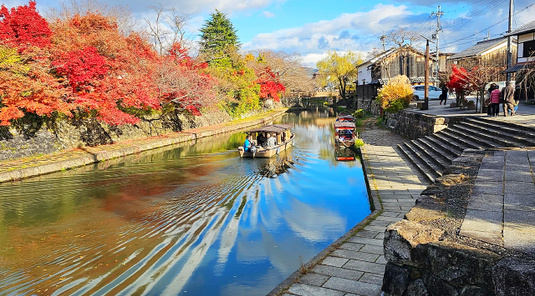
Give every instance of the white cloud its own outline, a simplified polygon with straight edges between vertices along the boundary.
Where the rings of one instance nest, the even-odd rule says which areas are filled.
[[[275,14],[269,11],[263,11],[263,15],[267,18],[272,18],[276,16]]]
[[[274,32],[258,34],[251,41],[244,44],[243,48],[247,50],[262,49],[268,49],[278,51],[295,52],[299,52],[305,55],[325,52],[328,49],[360,51],[365,51],[370,50],[373,46],[367,36],[382,33],[383,30],[389,30],[405,22],[406,17],[413,14],[408,11],[406,6],[399,6],[378,4],[371,10],[366,12],[346,13],[332,20],[324,20],[314,23],[305,24],[302,27],[283,29]]]
[[[243,0],[239,1],[231,0],[197,0],[193,1],[189,0],[171,0],[163,2],[148,2],[144,0],[128,0],[128,5],[134,13],[143,11],[152,6],[163,6],[167,8],[175,8],[182,12],[192,14],[201,14],[214,12],[216,8],[222,12],[231,14],[232,12],[239,11],[256,10],[265,8],[274,3],[279,3],[285,0]],[[109,0],[105,2],[109,5],[125,5],[124,0]]]

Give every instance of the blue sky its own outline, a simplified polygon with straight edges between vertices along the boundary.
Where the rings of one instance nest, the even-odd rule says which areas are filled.
[[[154,11],[149,6],[160,6],[176,9],[191,16],[190,25],[190,37],[198,36],[198,30],[209,16],[217,9],[227,14],[237,30],[243,51],[265,49],[301,54],[303,63],[311,66],[323,56],[327,50],[350,51],[359,52],[364,56],[375,48],[382,48],[379,38],[383,33],[402,28],[416,31],[420,34],[430,38],[436,28],[436,17],[431,17],[431,13],[436,11],[439,4],[444,14],[441,18],[442,30],[440,36],[440,52],[458,52],[485,38],[488,34],[493,38],[498,37],[506,31],[509,0],[467,0],[463,1],[451,0],[436,1],[432,0],[383,1],[355,0],[182,0],[153,1],[133,0],[128,1],[108,0],[104,2],[111,6],[119,5],[128,7],[135,18],[141,20],[154,17]],[[535,19],[535,3],[531,0],[515,0],[514,28],[524,24]],[[58,7],[61,1],[37,0],[38,9],[43,15],[51,7]],[[11,0],[4,0],[4,4],[9,7],[28,3],[27,1]],[[423,43],[418,43],[414,45],[423,51]]]

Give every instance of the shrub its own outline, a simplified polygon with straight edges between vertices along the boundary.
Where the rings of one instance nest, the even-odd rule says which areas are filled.
[[[407,76],[402,75],[398,75],[392,79],[379,90],[377,98],[378,103],[379,103],[384,111],[390,113],[395,113],[403,109],[408,106],[412,99],[413,95],[413,91],[411,87],[410,81]]]

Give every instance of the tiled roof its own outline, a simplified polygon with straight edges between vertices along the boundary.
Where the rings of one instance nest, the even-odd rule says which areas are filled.
[[[389,49],[378,54],[372,58],[356,66],[358,68],[362,67],[363,66],[372,65],[378,62],[401,49],[400,47],[393,47]],[[403,45],[403,49],[412,51],[417,53],[423,56],[426,54],[422,52],[409,45]],[[431,56],[430,57],[430,61],[432,61],[436,60],[436,58]]]
[[[535,31],[535,20],[534,20],[514,30],[509,34],[507,35],[518,35],[532,31]]]
[[[489,49],[502,43],[507,41],[507,38],[502,37],[500,38],[499,38],[488,40],[481,41],[470,47],[450,57],[449,59],[455,59],[474,56],[480,55],[480,54]]]

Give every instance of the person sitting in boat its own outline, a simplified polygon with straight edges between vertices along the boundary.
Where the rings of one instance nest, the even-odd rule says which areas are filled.
[[[252,147],[251,140],[251,135],[247,135],[243,146],[244,146],[244,151],[249,152],[251,151],[251,145]]]
[[[257,145],[259,146],[263,146],[263,148],[266,144],[266,140],[267,140],[264,132],[263,132],[259,133],[259,134],[257,138]]]
[[[276,139],[275,137],[268,133],[267,136],[267,145],[268,149],[270,147],[275,147],[276,145]]]

